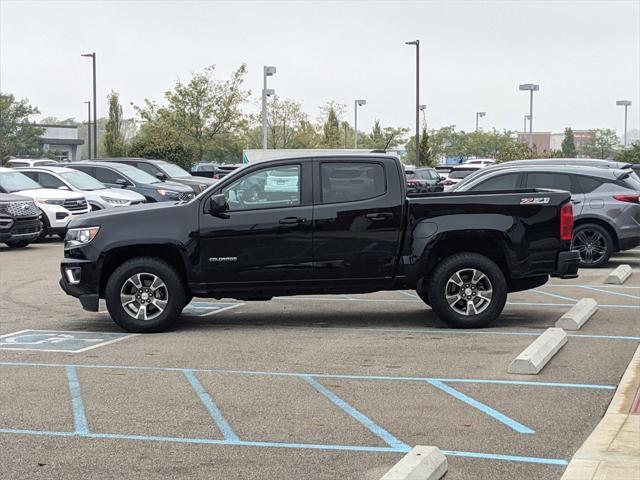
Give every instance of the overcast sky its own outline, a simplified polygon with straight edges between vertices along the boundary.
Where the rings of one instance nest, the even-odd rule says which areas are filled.
[[[178,78],[187,80],[191,73],[215,63],[219,77],[226,78],[242,61],[248,64],[247,86],[257,98],[262,87],[262,65],[277,65],[277,74],[269,81],[280,96],[301,102],[313,120],[317,118],[319,106],[332,99],[348,105],[347,118],[352,123],[354,98],[365,98],[368,104],[359,111],[359,129],[368,129],[377,117],[385,125],[413,127],[415,94],[415,49],[403,43],[418,38],[421,42],[421,103],[427,104],[429,128],[454,124],[461,130],[475,129],[475,111],[488,112],[481,124],[485,128],[522,129],[523,115],[528,113],[528,93],[518,91],[518,83],[540,83],[541,89],[534,97],[534,131],[562,131],[567,125],[576,129],[613,128],[623,133],[623,108],[615,105],[617,99],[629,99],[634,103],[629,112],[629,130],[640,128],[640,1],[529,1],[317,2],[113,1],[32,1],[0,0],[0,90],[31,101],[46,116],[86,118],[86,107],[82,102],[91,98],[90,59],[81,58],[80,53],[97,51],[98,95],[98,116],[106,116],[106,95],[111,89],[120,93],[126,117],[134,113],[129,103],[141,104],[145,98],[159,101]]]

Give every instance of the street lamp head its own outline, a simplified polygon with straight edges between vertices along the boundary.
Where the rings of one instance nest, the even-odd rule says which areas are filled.
[[[276,72],[276,67],[274,66],[264,66],[264,75],[267,76],[273,76]]]
[[[530,120],[531,119],[531,115],[527,114],[528,115],[525,115],[526,120]]]
[[[86,104],[90,104],[91,102],[89,101],[85,101],[82,103]]]
[[[83,54],[80,55],[83,57],[93,57],[95,56],[95,52],[91,53]]]
[[[486,115],[486,112],[477,112],[478,116],[482,118],[483,117]]]
[[[360,106],[366,105],[366,100],[362,99],[358,99],[360,100],[356,100],[357,105]]]
[[[266,89],[265,88],[264,93],[266,97],[274,96],[275,94],[275,90],[273,89]]]
[[[420,111],[425,111],[427,108],[427,106],[423,104],[424,105],[420,105],[419,108]]]
[[[621,106],[631,106],[632,104],[632,102],[628,100],[618,100],[617,102],[616,100],[616,105]]]
[[[419,40],[415,40],[413,41],[405,42],[406,45],[415,45],[415,46],[419,45]]]
[[[522,91],[538,91],[539,89],[539,85],[537,84],[520,84],[519,86],[519,90]]]

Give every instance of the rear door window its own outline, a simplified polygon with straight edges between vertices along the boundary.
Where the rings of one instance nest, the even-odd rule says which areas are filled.
[[[386,193],[386,179],[383,165],[378,163],[357,162],[351,163],[339,162],[322,162],[320,165],[321,203],[335,203],[360,201],[377,197]]]
[[[576,188],[577,192],[575,193],[590,193],[597,189],[603,182],[599,180],[592,177],[580,176],[574,177],[577,182]]]
[[[160,169],[149,163],[143,162],[137,162],[134,166],[139,169],[144,171],[154,176],[155,177],[160,171]]]
[[[531,172],[527,174],[526,188],[542,188],[562,190],[572,192],[576,190],[573,186],[569,175],[560,173],[538,172]]]

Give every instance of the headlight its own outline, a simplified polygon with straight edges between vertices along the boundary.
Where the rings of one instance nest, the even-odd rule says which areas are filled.
[[[129,204],[129,201],[125,199],[120,199],[102,196],[100,196],[101,199],[106,202],[115,205],[125,205]]]
[[[73,248],[85,245],[89,243],[94,239],[98,232],[100,227],[96,226],[95,227],[77,228],[69,229],[66,234],[65,239],[64,248],[66,249]]]
[[[63,205],[64,203],[64,199],[53,199],[35,198],[36,202],[44,204],[57,205]]]
[[[156,189],[156,190],[160,195],[169,197],[170,198],[174,199],[178,199],[180,194],[179,192],[163,189]]]

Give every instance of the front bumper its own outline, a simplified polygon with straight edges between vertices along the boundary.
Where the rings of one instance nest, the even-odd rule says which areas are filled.
[[[60,266],[61,276],[59,284],[63,291],[69,295],[78,298],[85,310],[97,312],[98,310],[100,287],[100,281],[99,270],[96,263],[92,260],[76,259],[65,257],[62,261]]]
[[[551,276],[565,279],[578,278],[578,271],[580,260],[579,251],[574,250],[560,252],[558,255],[556,265],[556,272]]]

